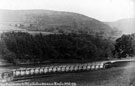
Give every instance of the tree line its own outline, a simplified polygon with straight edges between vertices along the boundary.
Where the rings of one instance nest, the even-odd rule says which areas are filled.
[[[44,35],[40,33],[40,34],[33,35],[25,32],[6,32],[8,33],[3,33],[1,36],[0,45],[1,49],[0,50],[0,54],[3,58],[8,60],[9,62],[20,63],[20,62],[25,63],[34,63],[41,62],[39,63],[50,62],[57,62],[62,61],[69,62],[73,60],[78,61],[90,61],[88,62],[96,61],[107,60],[107,59],[116,57],[117,58],[121,58],[129,56],[133,56],[135,53],[135,35],[124,35],[117,39],[116,42],[113,41],[109,39],[102,38],[97,35],[98,36],[94,36],[89,34],[77,34],[73,33],[67,34],[56,34]]]

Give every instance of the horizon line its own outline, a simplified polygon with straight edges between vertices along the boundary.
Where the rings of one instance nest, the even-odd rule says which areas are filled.
[[[90,16],[86,15],[82,13],[75,12],[71,11],[57,10],[43,9],[41,9],[37,8],[39,9],[33,8],[35,9],[0,9],[1,12],[1,10],[14,11],[35,11],[33,10],[40,11],[52,11],[61,12],[74,13],[80,14],[94,19],[98,20],[102,22],[113,22],[118,21],[124,19],[135,19],[135,17],[132,17],[122,18],[115,20],[109,21],[111,20],[107,21],[104,21]]]

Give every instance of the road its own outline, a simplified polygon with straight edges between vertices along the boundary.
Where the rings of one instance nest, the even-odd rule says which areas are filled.
[[[47,76],[30,79],[18,81],[12,82],[11,81],[10,86],[11,84],[24,83],[24,82],[31,83],[37,83],[52,84],[56,83],[58,84],[62,84],[60,85],[56,85],[59,86],[63,86],[61,85],[64,83],[65,84],[65,83],[68,85],[63,85],[64,86],[71,86],[69,85],[78,86],[135,86],[135,62],[119,62],[121,63],[116,63],[116,66],[118,66],[113,68],[100,70],[94,71],[89,71],[73,73],[69,73],[59,74]],[[33,86],[39,86],[37,85],[30,85]],[[24,86],[26,86],[25,84]]]

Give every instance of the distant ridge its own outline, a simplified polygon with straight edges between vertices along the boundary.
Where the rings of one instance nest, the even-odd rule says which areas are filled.
[[[113,28],[117,28],[119,30],[123,32],[123,34],[128,34],[135,33],[135,18],[124,18],[126,19],[122,19],[114,22],[108,22],[104,23],[107,24],[111,27]]]
[[[116,30],[114,31],[109,25],[105,24],[102,22],[93,18],[91,18],[87,16],[81,14],[70,12],[53,11],[47,10],[0,10],[0,15],[1,21],[0,19],[0,24],[5,24],[18,27],[22,29],[30,30],[39,31],[56,32],[62,32],[66,33],[75,32],[86,32],[90,34],[96,34],[101,33],[99,34],[104,34],[104,36],[117,35],[113,32],[117,32]]]

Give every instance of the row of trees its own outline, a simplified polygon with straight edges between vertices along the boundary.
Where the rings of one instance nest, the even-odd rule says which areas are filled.
[[[40,34],[34,35],[34,36],[28,33],[18,32],[7,32],[9,33],[4,33],[1,37],[2,39],[5,43],[7,47],[7,49],[16,55],[16,59],[15,57],[13,58],[23,62],[29,61],[27,62],[35,62],[40,61],[38,62],[53,61],[64,60],[68,61],[73,60],[78,60],[82,61],[87,60],[91,61],[104,60],[108,58],[108,57],[112,57],[113,55],[112,51],[114,50],[113,42],[111,40],[103,39],[102,39],[98,36],[96,37],[91,35],[85,34],[73,34],[75,33],[67,34],[56,34],[44,35]]]
[[[121,58],[129,56],[134,56],[135,54],[135,34],[129,35],[124,35],[117,39],[116,42],[113,41],[109,39],[105,39],[100,37],[101,36],[96,36],[85,34],[77,34],[73,33],[67,34],[56,34],[44,35],[40,34],[34,35],[28,33],[20,32],[9,32],[1,35],[0,47],[1,47],[0,51],[0,55],[2,55],[4,59],[5,59],[11,62],[35,62],[46,62],[51,61],[55,62],[60,61],[69,61],[69,62],[73,60],[80,61],[95,61],[104,60],[115,57],[117,58]]]

